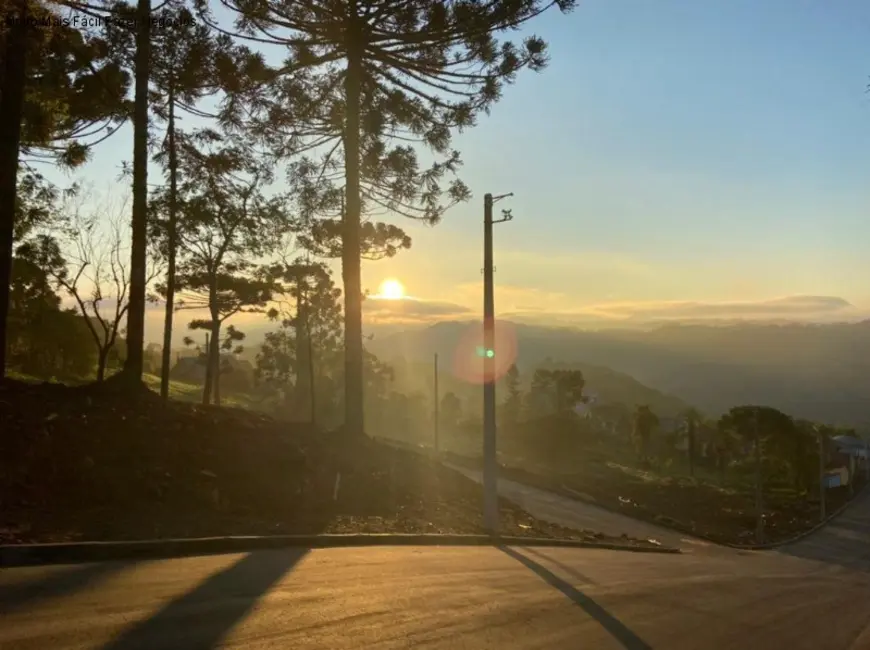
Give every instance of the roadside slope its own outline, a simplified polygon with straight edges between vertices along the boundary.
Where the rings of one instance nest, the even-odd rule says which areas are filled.
[[[731,553],[730,549],[666,528],[657,526],[574,499],[505,479],[499,478],[499,495],[517,505],[537,518],[567,527],[597,530],[607,535],[614,536],[624,535],[641,539],[653,539],[663,545],[678,548],[684,551],[715,550]],[[479,470],[448,464],[447,466],[477,482],[482,483],[482,474]]]

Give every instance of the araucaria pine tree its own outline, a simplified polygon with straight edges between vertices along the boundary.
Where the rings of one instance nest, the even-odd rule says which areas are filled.
[[[342,271],[345,293],[345,426],[351,434],[363,433],[363,383],[362,302],[360,232],[363,213],[375,207],[434,223],[451,204],[471,198],[468,188],[455,178],[445,189],[440,181],[459,167],[459,153],[451,149],[451,131],[473,126],[477,114],[488,110],[521,69],[541,70],[547,61],[545,41],[535,36],[525,37],[521,45],[499,38],[554,7],[564,12],[573,8],[576,0],[518,0],[502,2],[471,0],[220,0],[221,4],[235,12],[237,32],[256,41],[285,46],[288,57],[274,83],[248,107],[245,116],[259,118],[258,130],[283,155],[297,155],[306,149],[320,160],[303,166],[313,177],[343,166],[343,190]],[[414,143],[421,143],[434,152],[435,162],[430,168],[421,168]],[[205,0],[198,0],[203,19],[213,22]]]

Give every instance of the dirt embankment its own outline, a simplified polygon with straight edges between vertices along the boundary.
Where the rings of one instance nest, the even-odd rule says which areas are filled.
[[[729,487],[687,477],[664,476],[614,463],[600,462],[577,462],[573,471],[556,469],[559,463],[536,457],[531,471],[518,459],[505,458],[500,465],[500,476],[517,482],[591,502],[612,511],[726,544],[751,545],[756,543],[756,527],[757,521],[754,490],[750,487]],[[768,485],[763,497],[764,529],[763,542],[769,544],[788,540],[815,527],[820,522],[820,507],[818,501],[796,491]],[[829,514],[850,501],[851,493],[849,487],[826,490],[826,509]],[[447,458],[454,464],[479,469],[483,466],[481,459],[447,453]],[[853,487],[856,494],[865,486],[867,480],[860,472]]]
[[[482,533],[480,486],[461,475],[413,452],[395,449],[366,438],[360,440],[319,432],[303,425],[287,425],[247,411],[162,401],[146,388],[131,390],[114,387],[39,385],[0,380],[0,543],[13,543],[301,533]],[[574,531],[539,521],[512,504],[501,501],[501,534],[608,541],[606,537],[589,531]]]

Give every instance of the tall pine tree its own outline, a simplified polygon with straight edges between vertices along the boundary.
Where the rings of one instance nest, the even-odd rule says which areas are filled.
[[[17,0],[3,4],[2,55],[2,85],[0,89],[0,377],[5,371],[6,333],[16,202],[18,195],[19,160],[30,158],[46,158],[66,167],[73,167],[85,162],[91,147],[115,132],[129,114],[129,105],[125,98],[130,79],[115,60],[109,45],[99,32],[86,31],[60,24],[47,28],[59,14],[55,10],[36,0]]]
[[[314,146],[323,158],[310,168],[343,169],[344,213],[342,235],[342,270],[345,300],[345,426],[352,435],[364,432],[361,255],[361,223],[367,207],[376,207],[435,223],[448,205],[470,198],[469,189],[456,179],[444,191],[442,177],[457,170],[460,155],[450,147],[451,130],[473,126],[476,115],[497,101],[504,83],[512,82],[520,68],[542,69],[546,62],[546,46],[542,38],[526,37],[521,46],[496,40],[498,34],[518,28],[553,6],[565,12],[573,8],[576,0],[520,0],[508,2],[473,0],[219,0],[237,14],[236,30],[245,37],[286,47],[288,55],[279,78],[270,88],[273,104],[260,103],[259,132],[276,144],[280,152],[293,155]],[[421,169],[413,143],[424,143],[438,158],[429,169]],[[201,15],[213,23],[205,0],[197,0]],[[243,121],[239,112],[229,123]]]

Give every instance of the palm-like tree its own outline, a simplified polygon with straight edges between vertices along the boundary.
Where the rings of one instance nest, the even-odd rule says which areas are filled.
[[[649,443],[653,429],[658,425],[659,419],[648,405],[638,405],[635,411],[634,420],[634,435],[636,440],[639,444],[640,450],[641,460],[645,462],[648,458]]]
[[[694,477],[696,450],[697,427],[702,421],[702,416],[700,412],[693,408],[688,408],[683,414],[686,424],[686,430],[688,446],[687,452],[688,456],[690,476]]]

